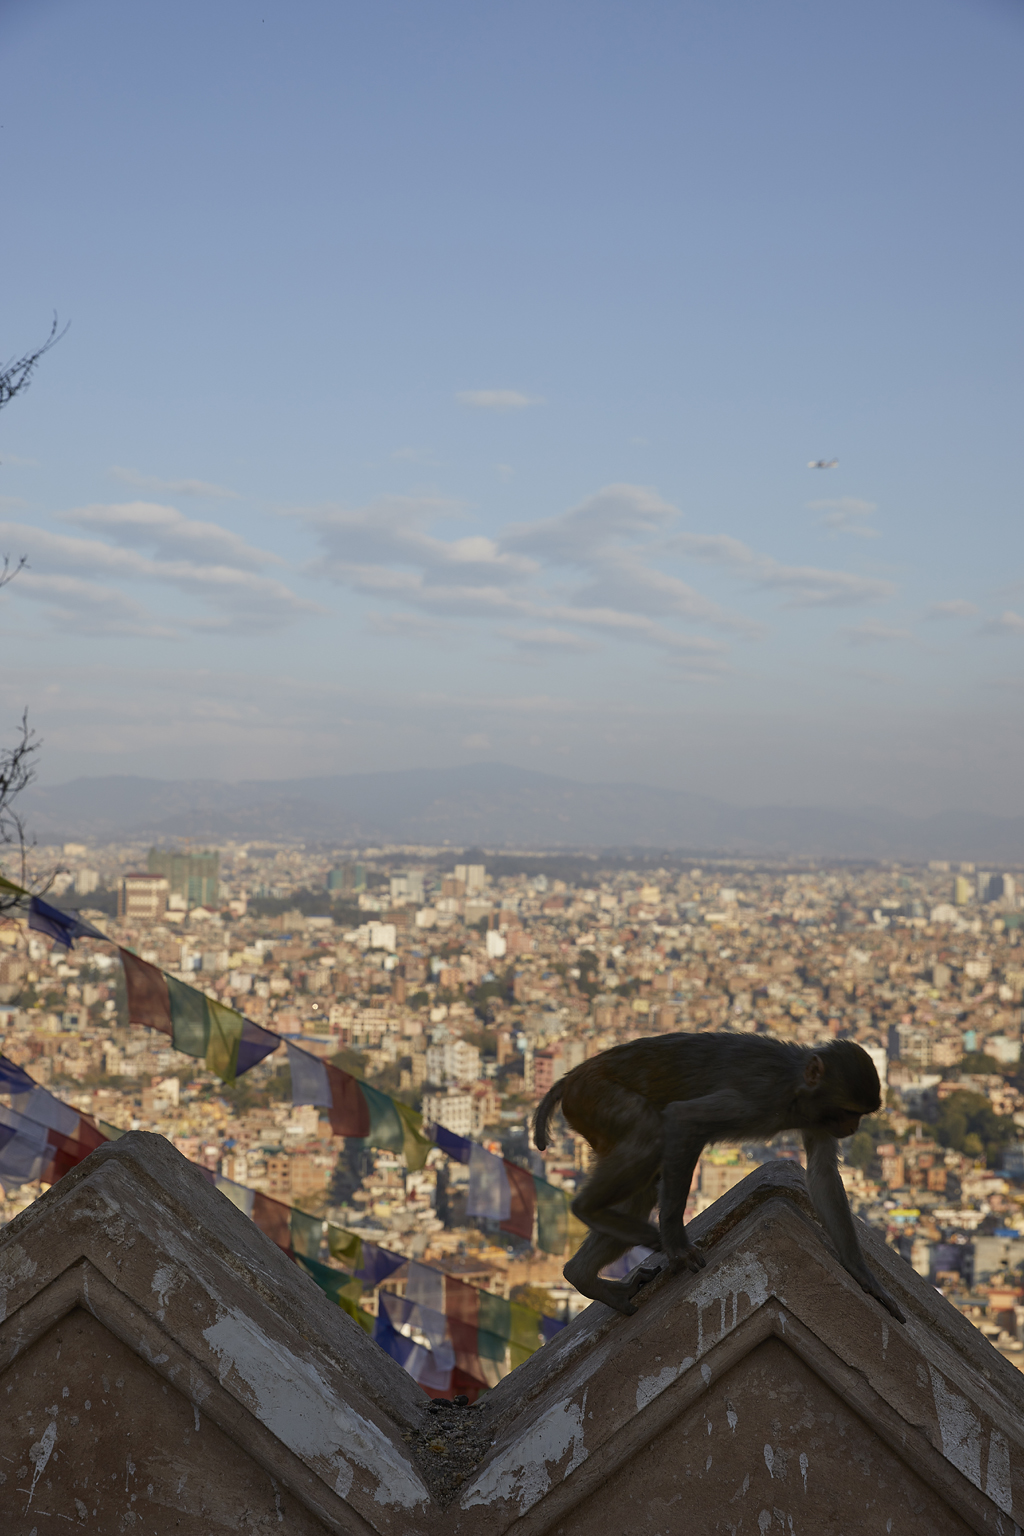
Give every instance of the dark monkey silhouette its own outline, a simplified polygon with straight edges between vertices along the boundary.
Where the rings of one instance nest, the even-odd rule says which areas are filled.
[[[625,1282],[600,1278],[600,1270],[638,1243],[664,1251],[674,1269],[700,1270],[706,1259],[691,1243],[683,1219],[694,1169],[706,1144],[747,1138],[765,1140],[786,1129],[801,1131],[807,1156],[807,1182],[811,1200],[847,1271],[901,1323],[904,1315],[865,1263],[838,1168],[838,1140],[854,1134],[863,1115],[875,1112],[882,1103],[878,1076],[870,1056],[854,1042],[838,1041],[816,1050],[760,1037],[682,1033],[632,1041],[615,1047],[577,1066],[551,1088],[535,1111],[534,1130],[537,1148],[546,1149],[548,1120],[558,1102],[569,1125],[587,1140],[599,1159],[594,1172],[573,1203],[573,1212],[592,1229],[564,1270],[565,1276],[581,1293],[629,1315],[636,1310],[631,1298],[648,1277],[638,1273]],[[660,1202],[660,1231],[649,1220],[655,1202]]]

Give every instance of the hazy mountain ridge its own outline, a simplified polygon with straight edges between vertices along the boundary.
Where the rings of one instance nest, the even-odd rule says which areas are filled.
[[[661,847],[710,852],[911,859],[972,859],[998,866],[1024,861],[1024,819],[954,812],[919,819],[880,809],[847,812],[826,808],[732,807],[703,796],[634,784],[586,784],[499,763],[445,769],[407,770],[274,781],[162,780],[128,776],[81,778],[59,786],[31,786],[21,804],[32,833],[41,841],[160,839],[185,836],[202,840],[301,840],[348,844],[373,842],[564,848]]]

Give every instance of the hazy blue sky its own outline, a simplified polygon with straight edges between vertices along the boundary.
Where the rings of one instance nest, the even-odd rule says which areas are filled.
[[[490,4],[227,0],[0,0],[1,356],[17,355],[45,337],[54,308],[72,328],[0,419],[0,550],[31,565],[0,597],[0,722],[8,736],[24,702],[45,737],[44,779],[108,772],[259,777],[498,759],[590,779],[634,778],[736,800],[1019,811],[1024,711],[1024,519],[1021,508],[1024,8],[1014,0],[739,0]]]

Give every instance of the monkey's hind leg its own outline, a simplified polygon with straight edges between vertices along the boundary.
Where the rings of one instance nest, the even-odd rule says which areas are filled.
[[[637,1310],[632,1299],[638,1291],[652,1277],[639,1269],[625,1280],[615,1281],[600,1276],[600,1270],[622,1256],[632,1245],[606,1233],[591,1230],[580,1248],[564,1267],[563,1275],[579,1292],[593,1300],[600,1301],[627,1316],[633,1315]],[[656,1183],[652,1184],[622,1204],[626,1215],[643,1217],[649,1216],[656,1194]]]

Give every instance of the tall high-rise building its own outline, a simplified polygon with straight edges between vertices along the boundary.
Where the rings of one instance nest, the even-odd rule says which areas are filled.
[[[954,882],[954,901],[957,906],[963,906],[969,903],[973,894],[972,882],[963,875],[957,875]]]
[[[220,893],[219,866],[219,853],[215,850],[200,850],[193,854],[152,848],[148,854],[147,867],[149,873],[163,876],[168,882],[170,893],[183,897],[189,908],[218,905]]]
[[[329,892],[358,893],[366,889],[366,876],[365,865],[358,863],[346,863],[329,871],[327,879],[327,888]]]
[[[483,890],[486,882],[486,865],[456,865],[454,873],[456,879],[463,882],[466,896]]]

